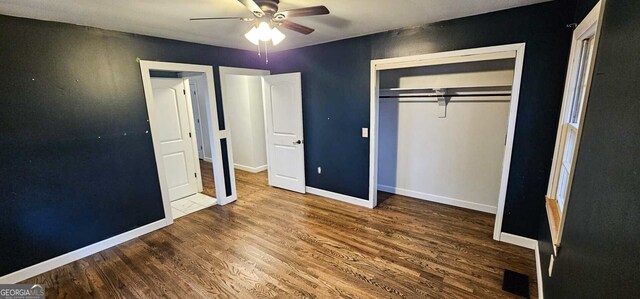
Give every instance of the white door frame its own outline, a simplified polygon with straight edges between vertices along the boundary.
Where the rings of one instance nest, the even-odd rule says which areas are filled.
[[[225,129],[227,133],[228,143],[228,155],[230,163],[229,169],[232,188],[234,190],[236,190],[235,168],[233,161],[233,149],[231,143],[231,134],[233,133],[232,129],[230,125],[231,123],[228,118],[229,117],[225,110],[224,103],[224,97],[225,75],[237,75],[258,76],[271,75],[269,70],[241,68],[220,66],[222,67],[219,67],[220,83],[223,106]]]
[[[515,58],[515,64],[506,141],[497,212],[495,222],[493,239],[501,240],[502,230],[502,223],[512,154],[515,129],[524,59],[525,43],[512,44],[427,54],[375,60],[371,60],[370,123],[369,201],[369,207],[374,208],[377,204],[378,139],[379,103],[379,71],[386,70],[465,62]]]
[[[222,152],[220,140],[227,138],[226,132],[219,130],[217,109],[214,85],[213,66],[163,62],[140,60],[140,66],[144,91],[152,137],[154,151],[160,184],[161,192],[165,214],[165,222],[168,225],[173,223],[173,218],[170,199],[165,174],[165,169],[161,159],[160,146],[160,141],[153,133],[157,128],[157,123],[155,119],[155,107],[150,72],[152,70],[158,71],[203,73],[206,78],[209,103],[209,111],[207,111],[210,122],[210,130],[209,130],[212,153],[215,152],[213,159],[213,168],[217,203],[221,205],[227,204],[236,200],[237,196],[235,188],[235,184],[232,184],[232,191],[231,196],[227,197],[226,192],[223,169]],[[229,155],[229,166],[231,171],[233,163],[232,156]],[[229,147],[230,153],[230,140],[226,140]],[[191,121],[193,127],[193,118]]]

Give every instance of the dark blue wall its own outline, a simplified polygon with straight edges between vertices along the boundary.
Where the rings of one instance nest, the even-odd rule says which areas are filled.
[[[525,60],[514,146],[503,224],[503,231],[536,239],[538,232],[538,220],[542,210],[554,145],[557,123],[562,97],[571,31],[566,25],[573,22],[575,7],[573,1],[554,1],[546,3],[393,31],[277,53],[271,56],[271,69],[276,73],[302,71],[304,123],[306,146],[305,156],[307,185],[360,198],[368,198],[368,178],[369,140],[360,137],[361,127],[369,127],[370,60],[384,58],[525,42]],[[321,176],[315,171],[318,166],[323,168]]]
[[[369,139],[361,138],[361,127],[369,127],[369,99],[370,79],[369,74],[371,46],[369,37],[364,37],[272,54],[269,62],[273,73],[302,72],[303,120],[304,124],[306,184],[313,187],[362,198],[368,198]],[[322,167],[322,174],[317,174],[317,167]]]
[[[607,0],[594,72],[583,130],[567,212],[560,250],[555,262],[551,279],[546,275],[552,250],[550,234],[546,214],[541,217],[539,242],[542,265],[544,293],[546,298],[640,298],[640,285],[637,280],[640,275],[640,174],[640,89],[639,81],[640,72],[640,1]],[[593,7],[594,1],[586,1]],[[579,13],[581,19],[587,13]]]
[[[217,66],[264,67],[255,53],[108,31],[72,25],[0,16],[0,100],[2,105],[0,116],[0,276],[153,222],[164,217],[155,161],[149,127],[139,65],[135,58],[212,65]],[[220,89],[216,85],[216,91],[220,100]]]

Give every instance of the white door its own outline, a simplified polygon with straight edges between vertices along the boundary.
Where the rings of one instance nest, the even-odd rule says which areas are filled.
[[[204,158],[204,150],[202,137],[203,135],[200,107],[200,102],[201,100],[197,91],[198,90],[196,82],[190,81],[191,101],[193,110],[193,114],[195,123],[195,131],[196,135],[198,158]]]
[[[198,192],[198,181],[195,161],[196,161],[190,122],[190,98],[186,93],[189,87],[182,78],[151,78],[155,108],[155,116],[158,132],[151,132],[160,138],[160,149],[167,182],[169,189],[169,196],[172,201],[194,194]]]
[[[304,153],[302,108],[301,73],[262,76],[265,118],[266,141],[267,147],[269,185],[298,192],[305,193]]]

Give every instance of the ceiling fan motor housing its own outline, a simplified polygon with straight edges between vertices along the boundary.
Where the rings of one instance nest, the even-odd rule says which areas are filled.
[[[258,24],[264,24],[274,26],[279,26],[306,35],[313,33],[314,29],[288,20],[291,18],[322,15],[330,14],[328,9],[323,5],[299,8],[290,10],[280,11],[278,6],[280,2],[279,0],[237,0],[253,13],[254,17],[250,18],[246,17],[218,17],[196,18],[189,19],[194,21],[209,20],[228,20],[232,19],[250,22],[254,21]]]
[[[254,0],[255,3],[261,8],[265,15],[269,16],[273,16],[278,10],[278,5],[280,1],[278,0]]]

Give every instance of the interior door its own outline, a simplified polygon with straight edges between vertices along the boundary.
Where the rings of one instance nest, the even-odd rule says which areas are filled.
[[[304,150],[302,107],[301,73],[292,73],[266,76],[262,77],[265,118],[265,123],[268,163],[268,173],[269,185],[298,192],[305,193]]]
[[[194,194],[198,192],[198,181],[195,162],[195,154],[190,126],[190,106],[188,102],[191,98],[185,93],[189,89],[181,78],[151,78],[156,117],[158,121],[157,132],[151,132],[159,137],[161,152],[167,183],[169,187],[169,196],[172,201]]]

